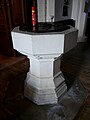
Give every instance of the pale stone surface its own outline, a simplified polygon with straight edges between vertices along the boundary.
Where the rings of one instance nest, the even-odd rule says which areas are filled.
[[[30,73],[35,76],[39,78],[50,78],[56,76],[59,72],[60,74],[61,69],[60,71],[61,56],[58,54],[54,54],[56,55],[44,55],[40,56],[42,55],[37,55],[33,57],[31,55],[30,60]]]
[[[78,30],[75,28],[71,27],[70,29],[60,32],[52,32],[42,33],[26,32],[20,31],[18,27],[17,27],[10,33],[12,33],[12,37],[14,49],[16,49],[20,52],[26,55],[45,55],[50,54],[48,55],[55,54],[60,54],[64,53],[68,51],[74,47],[76,46],[77,42]]]
[[[79,80],[75,80],[75,81],[73,85],[67,93],[60,99],[59,100],[58,104],[55,105],[48,110],[47,114],[48,118],[47,120],[73,120],[80,109],[80,108],[83,104],[84,100],[86,99],[88,94],[84,87],[82,85]]]
[[[45,104],[56,103],[58,102],[58,98],[65,94],[67,90],[66,83],[65,85],[65,80],[62,74],[60,69],[61,61],[61,54],[64,53],[65,53],[71,49],[76,46],[77,42],[77,38],[78,30],[72,27],[69,29],[62,32],[58,32],[42,33],[26,32],[20,31],[18,27],[16,27],[12,32],[12,37],[14,49],[18,50],[21,53],[27,55],[30,60],[30,68],[28,74],[27,72],[27,77],[25,83],[24,95],[29,99],[40,105]]]
[[[27,80],[26,78],[25,87],[24,93],[25,97],[26,97],[31,100],[35,102],[35,103],[39,105],[46,104],[56,103],[58,102],[58,98],[65,94],[67,90],[66,84],[65,83],[65,79],[60,75],[59,74],[58,78],[44,78],[45,79],[38,78],[34,76],[30,75],[29,74]],[[58,84],[56,84],[54,83],[55,79],[56,79],[56,80]]]

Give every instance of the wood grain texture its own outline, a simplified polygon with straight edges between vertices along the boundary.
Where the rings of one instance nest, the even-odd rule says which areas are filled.
[[[29,69],[29,61],[28,58],[26,56],[20,55],[20,56],[16,56],[16,57],[7,57],[7,56],[0,55],[0,100],[1,100],[1,103],[5,97],[6,95],[8,97],[9,94],[8,94],[9,92],[13,94],[11,94],[11,97],[12,95],[14,96],[16,93],[20,92],[23,93],[23,89],[24,89],[24,80],[25,80],[27,73]],[[12,88],[12,92],[10,92],[11,90],[10,88]],[[8,93],[7,93],[7,90],[8,90]],[[7,95],[6,94],[7,93]],[[21,82],[20,82],[21,81]],[[20,82],[20,83],[19,83]],[[21,83],[21,84],[20,84]]]

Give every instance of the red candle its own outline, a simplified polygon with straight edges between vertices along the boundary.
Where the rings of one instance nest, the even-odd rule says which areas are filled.
[[[36,24],[36,15],[35,6],[32,6],[32,25],[35,26]]]

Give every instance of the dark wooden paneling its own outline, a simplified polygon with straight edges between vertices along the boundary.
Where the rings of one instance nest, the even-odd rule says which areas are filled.
[[[11,56],[13,55],[13,47],[10,33],[10,26],[8,17],[8,13],[7,9],[6,2],[5,2],[2,0],[2,2],[0,12],[1,23],[0,24],[0,51],[3,55],[4,54]]]
[[[11,31],[14,27],[19,25],[24,24],[25,20],[24,19],[24,11],[23,0],[3,0],[1,1],[0,14],[0,51],[1,53],[9,56],[13,56],[13,47],[11,35]]]
[[[11,6],[11,12],[13,24],[13,27],[24,24],[25,22],[24,9],[24,5],[23,0],[11,0],[11,4],[12,8]]]

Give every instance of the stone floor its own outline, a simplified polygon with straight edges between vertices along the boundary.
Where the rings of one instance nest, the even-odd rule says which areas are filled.
[[[85,101],[83,105],[77,115],[74,120],[90,120],[90,97],[88,97]]]
[[[87,96],[87,92],[80,82],[81,81],[75,80],[74,84],[73,85],[65,95],[61,98],[59,98],[59,100],[57,104],[41,105],[42,106],[37,105],[25,98],[24,99],[22,95],[19,95],[14,98],[8,99],[7,100],[7,106],[9,109],[10,110],[14,112],[17,117],[21,120],[43,120],[41,119],[46,120],[73,120],[76,116],[76,115],[79,111],[80,107],[84,104],[83,103]]]
[[[77,78],[78,79],[79,79],[85,88],[88,92],[89,96],[90,94],[90,43],[86,42],[87,43],[78,43],[78,45],[73,49],[67,53],[63,55],[62,60],[61,69],[66,79],[66,82],[68,86],[69,87],[72,82],[73,84],[73,79]]]

